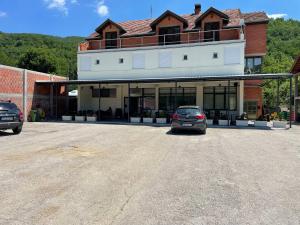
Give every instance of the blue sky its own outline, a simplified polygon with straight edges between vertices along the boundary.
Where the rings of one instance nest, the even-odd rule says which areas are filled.
[[[86,36],[91,33],[94,29],[106,19],[109,18],[116,21],[122,21],[136,19],[151,18],[151,4],[153,11],[153,17],[157,17],[168,8],[178,14],[184,14],[193,13],[194,3],[201,3],[203,11],[211,6],[222,9],[240,8],[243,12],[264,11],[273,16],[289,18],[300,20],[300,0],[226,0],[155,0],[0,0],[0,31],[18,33],[38,33],[55,35],[60,36]]]

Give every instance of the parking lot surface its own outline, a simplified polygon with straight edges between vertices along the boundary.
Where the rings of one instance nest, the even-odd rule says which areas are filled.
[[[29,123],[24,126],[23,133],[18,136],[0,132],[0,224],[65,224],[144,225],[190,225],[241,224],[299,225],[300,219],[300,126],[287,131],[281,130],[228,129],[215,128],[209,129],[206,136],[191,133],[171,135],[168,127],[159,127],[115,125],[46,123]]]

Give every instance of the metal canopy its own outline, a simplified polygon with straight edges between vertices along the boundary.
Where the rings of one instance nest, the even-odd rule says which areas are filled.
[[[221,81],[244,80],[256,80],[279,79],[286,79],[291,78],[294,76],[288,72],[284,74],[255,74],[237,75],[217,76],[213,76],[183,77],[156,78],[133,79],[114,79],[92,80],[70,80],[52,81],[48,80],[48,81],[43,80],[41,81],[36,81],[37,84],[63,84],[61,85],[76,84],[78,85],[83,84],[111,84],[134,83],[158,83],[181,82],[186,82],[209,81]]]

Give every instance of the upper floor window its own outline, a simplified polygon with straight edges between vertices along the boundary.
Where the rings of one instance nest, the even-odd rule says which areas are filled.
[[[262,57],[249,57],[245,58],[245,73],[251,74],[256,73],[261,73],[262,71]]]
[[[117,43],[118,45],[117,38],[117,32],[106,32],[105,35],[105,43],[106,49],[118,48],[117,47]]]
[[[210,23],[205,23],[204,28],[205,33],[204,34],[204,41],[208,42],[211,41],[219,41],[220,39],[220,23],[218,22],[208,22]]]
[[[180,44],[180,26],[175,26],[171,27],[165,27],[159,28],[159,44],[161,45],[165,45]]]

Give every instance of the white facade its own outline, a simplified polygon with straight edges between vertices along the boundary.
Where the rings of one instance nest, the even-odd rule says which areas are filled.
[[[98,50],[82,52],[78,52],[78,80],[84,80],[127,79],[167,78],[172,77],[216,76],[235,75],[242,75],[244,71],[245,41],[241,40],[235,41],[225,41],[206,43],[176,45],[117,49]]]

